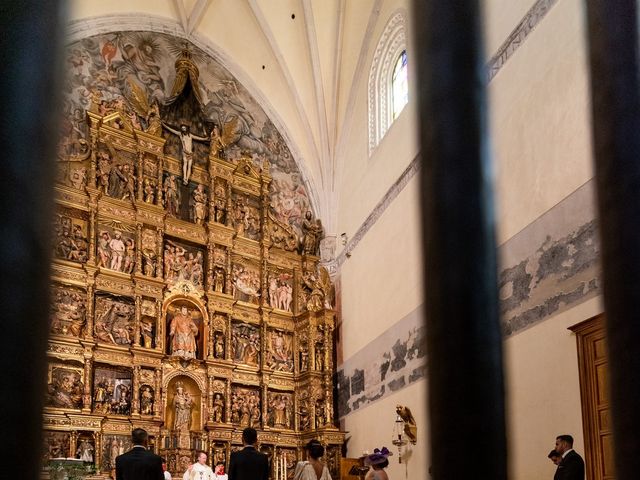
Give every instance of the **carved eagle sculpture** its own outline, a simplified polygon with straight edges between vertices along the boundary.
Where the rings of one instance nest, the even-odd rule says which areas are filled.
[[[404,432],[409,439],[411,443],[415,445],[417,440],[417,426],[414,418],[411,411],[408,407],[400,405],[396,405],[396,413],[401,417],[404,422]]]

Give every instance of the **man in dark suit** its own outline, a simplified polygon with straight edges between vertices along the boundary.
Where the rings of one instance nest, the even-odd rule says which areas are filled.
[[[147,450],[148,433],[143,429],[137,428],[132,431],[132,440],[133,446],[131,450],[121,455],[116,458],[116,480],[164,480],[164,476],[161,457]]]
[[[243,442],[245,446],[242,450],[231,453],[228,475],[228,480],[268,480],[269,474],[269,465],[267,456],[257,451],[256,447],[257,441],[257,433],[255,429],[251,428],[244,428],[242,435]]]
[[[555,449],[562,457],[562,459],[558,465],[556,472],[554,476],[554,480],[584,480],[585,476],[585,465],[581,456],[573,450],[573,437],[570,435],[561,435],[556,438]]]

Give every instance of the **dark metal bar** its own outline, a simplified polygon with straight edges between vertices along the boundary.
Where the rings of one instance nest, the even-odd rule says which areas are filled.
[[[439,480],[482,479],[501,480],[506,478],[506,451],[502,362],[502,342],[498,310],[496,253],[487,131],[485,88],[480,21],[482,17],[478,0],[415,0],[413,11],[413,26],[415,35],[423,167],[422,171],[423,221],[425,248],[425,287],[427,326],[431,458],[433,478]]]
[[[640,312],[638,305],[640,298],[640,80],[638,40],[638,14],[636,0],[587,0],[587,10],[593,125],[593,137],[602,258],[604,302],[606,315],[612,419],[613,423],[616,478],[622,480],[639,478],[640,466]]]
[[[52,178],[54,162],[54,149],[58,135],[55,100],[61,90],[57,73],[62,64],[58,51],[61,37],[60,1],[43,2],[36,0],[13,0],[0,3],[0,63],[2,70],[0,77],[0,145],[2,149],[2,173],[0,177],[0,276],[2,283],[0,290],[0,396],[0,449],[5,459],[20,460],[20,476],[26,479],[39,479],[42,418],[42,401],[45,391],[45,352],[48,329],[49,240],[51,233]]]

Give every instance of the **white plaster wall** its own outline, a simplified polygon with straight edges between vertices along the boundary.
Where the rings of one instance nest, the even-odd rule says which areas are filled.
[[[342,353],[345,360],[365,346],[417,307],[423,303],[422,287],[421,236],[418,207],[419,193],[419,182],[417,174],[385,212],[356,248],[352,256],[343,264],[341,272],[342,306],[341,320],[342,324],[341,336],[343,340]]]
[[[559,0],[524,43],[513,55],[489,85],[491,131],[496,171],[496,198],[498,210],[498,243],[504,242],[589,180],[593,176],[591,163],[590,110],[582,5],[581,0]]]
[[[519,480],[535,480],[554,477],[555,468],[547,458],[547,454],[554,447],[556,435],[571,434],[575,440],[574,449],[584,457],[584,447],[576,340],[575,335],[567,329],[602,312],[602,302],[599,296],[551,318],[508,339],[505,343],[505,355],[508,416],[508,450],[511,478]]]
[[[344,428],[347,432],[349,457],[358,457],[365,451],[372,452],[374,448],[380,448],[385,445],[394,455],[389,458],[388,477],[394,480],[428,480],[429,457],[426,392],[427,381],[420,381],[346,417]],[[398,449],[391,444],[395,417],[395,408],[397,404],[409,406],[418,425],[418,437],[416,445],[409,445],[402,450],[405,452],[402,465],[398,463]]]
[[[519,23],[528,11],[534,4],[536,0],[484,0],[480,3],[483,9],[485,40],[485,51],[487,58],[491,58],[509,35]]]

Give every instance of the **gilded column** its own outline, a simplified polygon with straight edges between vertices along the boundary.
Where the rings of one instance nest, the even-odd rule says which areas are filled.
[[[262,412],[261,419],[261,425],[255,426],[253,428],[259,429],[267,425],[266,421],[268,413],[267,392],[268,392],[267,385],[265,382],[264,376],[261,381],[261,387],[262,391],[261,395],[262,397],[261,408]]]
[[[93,276],[87,283],[87,287],[86,316],[85,332],[84,333],[85,339],[89,340],[93,340],[94,320],[94,297],[95,289]]]
[[[226,380],[225,393],[225,410],[224,415],[226,424],[231,422],[231,381],[228,377]]]
[[[157,155],[158,166],[157,189],[156,201],[156,205],[163,207],[164,204],[163,199],[163,171],[164,155]]]
[[[140,410],[139,401],[139,392],[140,366],[134,366],[133,371],[133,390],[131,411],[131,415],[139,415]]]
[[[224,293],[231,294],[232,278],[232,265],[231,252],[229,248],[227,248],[227,256],[226,254],[227,261],[225,277]]]
[[[89,204],[90,210],[89,220],[88,237],[89,244],[88,261],[89,264],[96,264],[96,215],[97,203],[93,197]]]
[[[74,430],[70,434],[70,444],[69,448],[70,452],[68,452],[69,456],[69,457],[74,458],[77,450],[77,444],[78,432]]]
[[[207,401],[208,409],[208,419],[209,423],[214,421],[213,408],[213,385],[214,379],[213,375],[208,375],[208,397]]]
[[[162,321],[162,302],[159,298],[156,301],[156,337],[155,342],[156,348],[164,352],[164,325]]]
[[[141,313],[141,307],[142,299],[141,295],[135,295],[135,308],[134,331],[134,340],[133,345],[137,347],[140,346],[140,335]]]
[[[153,411],[154,417],[159,418],[162,416],[162,410],[161,379],[161,371],[158,367],[155,371],[154,380],[155,378],[154,392],[154,396]]]
[[[136,223],[136,245],[137,243],[136,252],[136,256],[135,271],[136,275],[142,275],[142,223]]]
[[[141,202],[144,200],[143,195],[143,184],[144,174],[143,176],[144,168],[144,152],[140,151],[138,154],[137,182],[137,200]]]
[[[91,357],[88,357],[85,352],[84,367],[84,383],[83,402],[83,406],[82,411],[85,413],[90,413],[91,409],[92,397],[92,367],[93,361]]]
[[[156,276],[159,280],[163,278],[163,270],[164,266],[163,257],[163,229],[160,227],[158,227],[157,232],[157,240],[156,245],[157,251],[156,250],[157,257],[157,261]]]
[[[90,169],[89,173],[88,186],[96,188],[97,168],[98,132],[98,126],[101,120],[100,117],[92,112],[88,112],[90,128],[91,146]]]
[[[225,359],[228,360],[232,360],[231,354],[232,352],[232,341],[233,343],[232,334],[232,327],[231,314],[227,314],[227,325],[226,332]]]
[[[212,244],[208,241],[207,250],[207,266],[205,278],[206,284],[206,291],[213,291],[214,289],[213,281],[214,255],[214,249]]]
[[[231,184],[228,180],[227,183],[227,197],[226,208],[225,223],[226,226],[230,226],[231,222],[232,212],[232,203],[231,192],[232,194]]]

